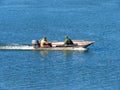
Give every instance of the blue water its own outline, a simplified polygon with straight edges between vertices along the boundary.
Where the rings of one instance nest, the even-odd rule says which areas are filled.
[[[60,41],[64,41],[64,36],[67,35],[72,39],[77,40],[75,39],[86,40],[91,40],[95,41],[94,45],[90,45],[88,52],[72,51],[14,51],[10,51],[8,50],[4,51],[0,51],[0,90],[120,90],[120,47],[119,49],[120,43],[120,37],[119,39],[120,31],[120,0],[1,0],[0,3],[0,45],[23,44],[31,44],[31,39],[40,39],[44,36],[47,36],[48,41],[56,40]]]

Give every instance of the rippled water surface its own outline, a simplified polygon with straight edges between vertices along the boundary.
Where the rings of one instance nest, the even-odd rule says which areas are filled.
[[[53,40],[63,41],[65,35],[69,35],[71,39],[78,40],[76,39],[85,40],[91,40],[95,41],[94,45],[89,46],[89,50],[84,52],[78,51],[36,51],[4,50],[0,50],[0,90],[120,90],[120,56],[119,54],[120,50],[119,45],[120,47],[120,37],[119,39],[120,31],[120,0],[19,0],[21,1],[15,0],[1,0],[0,3],[0,45],[20,45],[31,44],[31,39],[36,39],[40,40],[43,36],[47,36],[48,41],[55,41]]]

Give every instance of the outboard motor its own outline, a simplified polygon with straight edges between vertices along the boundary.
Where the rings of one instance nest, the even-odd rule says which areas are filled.
[[[32,40],[32,46],[35,48],[39,48],[40,46],[40,44],[38,40]]]

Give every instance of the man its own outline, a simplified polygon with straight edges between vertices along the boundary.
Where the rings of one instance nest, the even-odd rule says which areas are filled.
[[[64,46],[65,45],[73,45],[73,43],[71,39],[67,36],[65,36]]]
[[[51,43],[48,43],[45,36],[44,38],[43,36],[43,38],[40,43],[40,46],[43,47],[52,47]]]

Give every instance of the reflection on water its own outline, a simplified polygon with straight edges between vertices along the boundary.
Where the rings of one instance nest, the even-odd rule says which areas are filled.
[[[68,56],[74,52],[72,51],[66,50],[62,52],[65,54],[63,55]]]
[[[42,51],[41,49],[40,54],[40,55],[44,57],[48,55],[50,55],[50,53],[54,52],[58,53],[58,52],[62,54],[66,57],[68,57],[75,53],[88,53],[88,51],[83,51],[85,52],[81,51],[75,51],[69,50],[57,51],[50,51],[44,50]]]
[[[69,63],[69,60],[72,64],[79,63],[79,65],[83,65],[81,64],[84,63],[86,59],[85,60],[85,55],[88,55],[86,54],[90,52],[85,51],[87,52],[76,51],[66,50],[62,51],[41,51],[39,52],[40,56],[37,56],[41,58],[40,59],[41,61],[45,61],[46,63],[46,61],[50,63],[58,62],[63,64],[66,63],[64,62]]]
[[[41,56],[45,57],[48,53],[48,51],[42,50],[44,51],[40,51]]]

